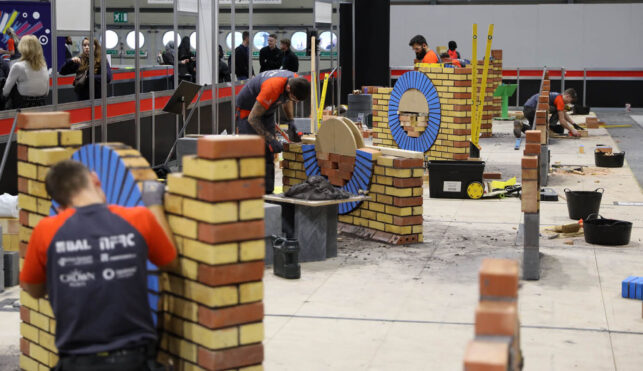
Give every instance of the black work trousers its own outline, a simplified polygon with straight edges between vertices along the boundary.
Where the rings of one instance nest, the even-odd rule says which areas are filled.
[[[266,142],[265,147],[265,194],[271,194],[274,192],[275,175],[274,154]],[[257,135],[256,131],[251,126],[246,118],[242,119],[237,116],[237,128],[239,134],[244,134]],[[262,123],[266,131],[272,133],[274,137],[276,133],[275,128],[275,117],[274,112],[270,114],[262,117]]]
[[[550,106],[550,111],[551,116],[549,120],[549,128],[556,133],[561,134],[564,132],[564,127],[559,124],[558,111],[555,106]],[[529,122],[529,130],[534,130],[535,128],[534,124],[535,116],[536,111],[534,107],[526,106],[523,109],[523,113],[525,117]]]
[[[148,347],[143,346],[138,348],[125,349],[108,352],[104,354],[78,355],[66,355],[61,356],[58,363],[52,370],[57,371],[83,371],[87,370],[98,371],[156,371],[165,370],[166,368],[154,360],[155,357]]]

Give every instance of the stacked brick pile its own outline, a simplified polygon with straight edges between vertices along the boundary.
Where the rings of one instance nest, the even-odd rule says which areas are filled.
[[[351,179],[355,163],[355,156],[348,156],[331,153],[318,153],[316,155],[318,164],[322,175],[326,176],[331,184],[338,187],[343,187]]]
[[[18,119],[17,150],[18,166],[18,200],[21,211],[19,219],[21,226],[19,231],[21,267],[26,253],[28,241],[34,228],[40,220],[49,215],[51,201],[45,189],[44,180],[49,167],[59,161],[69,158],[78,146],[82,145],[82,132],[70,130],[69,113],[36,113],[20,114]],[[57,350],[54,344],[55,320],[48,299],[35,299],[22,290],[20,296],[21,307],[20,342],[20,368],[27,370],[47,370],[58,362]]]
[[[372,130],[373,144],[377,146],[396,148],[398,148],[391,134],[388,124],[388,107],[392,88],[378,87],[369,87],[369,90],[373,90],[372,97],[372,121],[373,126]]]
[[[536,130],[540,131],[542,134],[540,143],[544,145],[548,143],[548,126],[549,104],[549,96],[551,85],[549,77],[549,71],[546,71],[543,78],[537,108],[535,115],[535,120]]]
[[[420,136],[426,129],[428,125],[428,114],[416,113],[408,112],[400,113],[399,118],[400,124],[408,136],[416,138]]]
[[[520,345],[520,325],[518,315],[518,262],[504,259],[484,259],[479,273],[480,287],[480,299],[475,314],[475,339],[469,342],[465,351],[464,364],[464,371],[488,370],[493,371],[518,371],[522,369],[522,355]]]
[[[261,370],[263,358],[263,282],[265,245],[264,238],[264,211],[263,204],[265,163],[263,138],[255,136],[207,136],[199,139],[197,146],[197,155],[183,157],[183,174],[172,173],[168,177],[168,189],[165,200],[165,207],[171,229],[174,233],[180,257],[180,269],[169,274],[169,281],[165,288],[165,301],[161,359],[173,363],[178,370]]]
[[[423,162],[422,158],[407,158],[400,156],[382,155],[376,150],[369,150],[376,161],[369,191],[370,200],[362,203],[359,208],[348,214],[339,216],[340,231],[357,234],[364,238],[368,238],[392,244],[403,244],[423,242],[422,224],[423,202],[422,194]],[[294,185],[301,183],[306,179],[302,154],[302,145],[292,143],[284,147],[283,177],[284,191]]]
[[[483,108],[483,113],[481,122],[480,137],[492,137],[492,121],[494,117],[499,117],[501,114],[501,109],[502,97],[493,97],[493,94],[499,85],[502,84],[502,50],[491,50],[491,55],[492,59],[489,65],[487,81],[487,86],[485,94],[485,104]],[[480,92],[480,87],[484,65],[484,61],[480,60],[478,63],[478,92]]]

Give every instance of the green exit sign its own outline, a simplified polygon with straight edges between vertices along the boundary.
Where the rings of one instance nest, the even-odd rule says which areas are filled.
[[[113,13],[114,23],[127,23],[128,21],[128,13],[124,11],[117,11]]]

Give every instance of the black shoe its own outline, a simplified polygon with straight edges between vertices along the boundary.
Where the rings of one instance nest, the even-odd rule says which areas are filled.
[[[515,122],[514,120],[514,127],[513,131],[514,135],[516,138],[520,138],[522,134],[523,129],[523,125],[521,121],[520,120],[516,120]]]

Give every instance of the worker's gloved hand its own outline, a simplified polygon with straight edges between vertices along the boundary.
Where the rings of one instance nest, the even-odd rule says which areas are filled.
[[[148,180],[143,182],[142,191],[142,199],[145,206],[163,205],[163,198],[165,190],[165,185],[157,181],[153,180]]]
[[[283,145],[277,139],[273,139],[268,142],[269,149],[274,153],[279,153],[283,152]]]
[[[289,139],[293,142],[301,142],[301,138],[295,126],[294,121],[295,120],[291,120],[287,122],[288,126],[288,130],[287,132]]]

